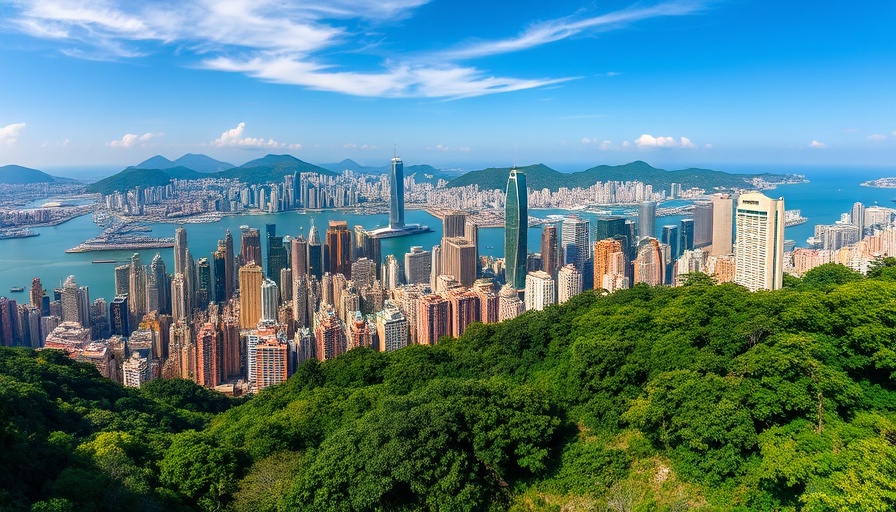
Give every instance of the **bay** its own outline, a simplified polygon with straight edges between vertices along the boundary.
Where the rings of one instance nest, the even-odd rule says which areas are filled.
[[[103,296],[109,303],[114,296],[114,267],[128,262],[134,251],[107,251],[69,254],[64,251],[100,234],[101,230],[88,214],[54,227],[34,228],[41,236],[26,238],[0,240],[0,293],[21,303],[28,302],[32,277],[38,277],[49,294],[71,274],[80,286],[88,286],[91,300]],[[850,212],[853,203],[859,201],[868,206],[876,204],[895,208],[896,190],[865,187],[859,185],[862,181],[888,176],[896,176],[896,169],[844,169],[814,173],[806,172],[808,183],[781,186],[765,193],[771,197],[784,197],[786,209],[798,209],[809,219],[807,223],[787,228],[784,235],[802,247],[814,232],[814,224],[830,224],[838,220],[841,213]],[[200,224],[186,224],[190,253],[196,259],[210,256],[228,228],[234,237],[235,251],[239,250],[240,226],[247,225],[259,230],[264,237],[265,223],[277,224],[277,235],[308,235],[313,220],[323,240],[330,220],[346,220],[351,230],[356,224],[368,229],[387,225],[388,214],[361,215],[331,210],[318,212],[284,212],[275,214],[226,216],[219,222]],[[413,246],[422,246],[426,251],[439,244],[441,237],[441,220],[424,211],[407,209],[406,222],[429,225],[434,231],[417,235],[382,240],[382,255],[394,254],[403,264],[403,254]],[[503,227],[479,229],[479,250],[482,255],[503,257]],[[160,253],[170,273],[173,269],[173,249],[136,250],[144,264],[148,264],[156,253]],[[594,222],[597,214],[553,209],[530,209],[530,215],[541,218],[574,213]],[[171,238],[177,225],[168,223],[153,223],[150,236]],[[541,226],[528,229],[528,247],[531,252],[540,252]],[[664,224],[677,224],[683,216],[658,217],[656,224],[658,237]],[[114,259],[117,264],[93,264],[94,259]],[[25,293],[8,293],[11,286],[23,286]],[[632,210],[628,207],[613,211]]]

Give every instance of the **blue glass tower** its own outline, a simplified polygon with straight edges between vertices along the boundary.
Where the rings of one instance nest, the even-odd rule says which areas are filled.
[[[404,227],[404,197],[403,164],[401,159],[396,156],[391,161],[392,167],[390,189],[390,228],[395,229]]]
[[[515,168],[511,168],[506,191],[505,210],[505,275],[507,284],[518,290],[525,289],[525,281],[527,270],[527,237],[528,223],[526,175]]]

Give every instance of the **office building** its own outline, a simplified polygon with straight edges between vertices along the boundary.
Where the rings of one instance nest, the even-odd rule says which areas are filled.
[[[663,248],[659,241],[655,238],[649,238],[641,239],[638,245],[637,252],[637,256],[634,262],[634,284],[643,283],[653,286],[663,285],[665,281],[665,261]]]
[[[196,336],[196,359],[197,367],[194,376],[198,385],[212,388],[216,386],[220,383],[220,377],[219,364],[220,356],[219,352],[220,338],[220,333],[217,331],[212,323],[204,323],[198,332]]]
[[[197,281],[195,297],[195,307],[199,308],[204,310],[209,304],[213,293],[213,289],[211,267],[207,258],[201,258],[196,261],[196,267]]]
[[[600,240],[594,243],[593,270],[593,287],[596,289],[607,288],[603,285],[605,277],[611,274],[616,274],[615,270],[619,270],[617,265],[613,265],[614,259],[620,254],[623,260],[622,269],[622,275],[625,276],[625,266],[624,262],[626,254],[623,247],[623,241],[618,239],[609,238]]]
[[[865,226],[865,207],[862,202],[857,202],[853,204],[851,211],[850,218],[851,224],[855,226],[859,229],[860,236],[864,234]]]
[[[332,274],[343,274],[347,279],[351,279],[351,268],[352,256],[351,240],[352,236],[347,226],[347,221],[330,221],[326,235],[327,249],[329,252],[329,262],[328,271]]]
[[[688,218],[680,220],[680,244],[679,248],[682,253],[685,251],[691,251],[695,249],[694,240],[694,219]]]
[[[265,277],[261,284],[261,320],[268,322],[276,322],[278,317],[279,303],[279,288],[274,280]]]
[[[351,269],[352,280],[358,290],[359,290],[372,286],[376,278],[376,268],[377,264],[372,260],[366,257],[362,257],[351,264],[352,270]]]
[[[477,277],[477,271],[478,267],[476,259],[476,248],[467,238],[457,237],[443,239],[443,262],[442,275],[448,275],[452,276],[465,288],[472,286]]]
[[[525,288],[527,254],[528,200],[525,174],[514,167],[510,172],[507,185],[505,203],[505,280],[515,289],[520,290]]]
[[[347,346],[347,341],[345,328],[332,307],[322,307],[316,316],[314,330],[316,346],[316,357],[321,361],[329,360],[345,353]]]
[[[292,275],[294,279],[308,274],[308,242],[303,236],[299,235],[291,241],[290,267],[292,271]]]
[[[773,290],[781,288],[783,275],[784,211],[784,198],[774,200],[760,193],[748,193],[739,196],[735,219],[736,228],[735,269],[735,282],[744,286],[753,291],[762,289]]]
[[[443,225],[443,229],[442,238],[465,237],[466,232],[467,213],[459,211],[453,211],[445,214],[442,220]]]
[[[409,324],[407,319],[398,306],[388,300],[384,306],[383,310],[376,313],[376,326],[378,342],[379,344],[378,349],[382,352],[395,350],[407,346],[409,342]]]
[[[404,227],[404,182],[403,165],[402,160],[396,156],[391,160],[390,193],[390,214],[389,229],[398,229]]]
[[[712,244],[711,255],[716,256],[721,256],[731,254],[733,250],[732,238],[733,234],[733,200],[729,194],[717,194],[712,197]]]
[[[261,267],[254,263],[250,263],[240,268],[239,272],[240,286],[240,327],[243,329],[250,329],[255,327],[261,318],[262,310],[262,306],[261,287],[263,279],[263,273]]]
[[[713,230],[713,204],[711,201],[701,200],[694,203],[693,215],[694,225],[694,243],[693,248],[703,248],[708,247],[712,244]]]
[[[323,249],[317,228],[313,223],[309,231],[308,246],[308,254],[307,258],[308,270],[309,275],[320,280],[324,271],[324,266]]]
[[[422,246],[412,246],[409,252],[404,254],[405,270],[405,275],[407,284],[429,284],[431,280],[432,268],[432,252],[423,250]]]
[[[116,296],[110,305],[110,317],[111,331],[112,335],[116,335],[126,337],[130,336],[129,316],[128,305],[128,297],[126,296]]]
[[[499,306],[498,321],[501,322],[515,318],[525,311],[525,306],[523,302],[519,297],[518,291],[506,283],[499,292]]]
[[[526,311],[537,310],[542,310],[547,306],[556,302],[555,295],[555,282],[552,277],[543,271],[529,272],[526,277],[525,300],[525,307]]]
[[[556,226],[552,224],[544,225],[542,230],[541,249],[542,269],[551,276],[555,276],[560,267],[560,246]]]
[[[577,295],[583,291],[583,278],[582,273],[577,270],[574,265],[568,264],[563,267],[558,271],[557,284],[558,291],[557,302],[562,304],[569,300],[573,296]]]
[[[239,259],[240,259],[240,265],[244,266],[253,263],[260,266],[262,263],[261,245],[259,231],[256,229],[245,226],[241,228],[241,243]]]
[[[86,315],[82,315],[81,298],[78,287],[73,276],[69,276],[66,280],[63,286],[61,301],[62,307],[62,317],[64,322],[72,322],[84,327],[90,326]]]
[[[656,231],[655,225],[656,219],[656,209],[657,203],[654,201],[644,201],[639,205],[638,216],[638,227],[639,239],[650,237],[655,237]]]
[[[129,292],[128,290],[130,312],[133,318],[138,322],[147,312],[146,277],[146,271],[145,266],[141,263],[139,253],[134,253],[130,260],[129,273]]]
[[[572,217],[568,217],[563,220],[562,227],[562,245],[565,264],[573,264],[581,274],[584,270],[586,261],[592,257],[591,251],[590,232],[590,222],[584,219]]]

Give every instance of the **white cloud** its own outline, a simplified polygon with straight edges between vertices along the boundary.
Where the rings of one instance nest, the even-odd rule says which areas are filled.
[[[680,137],[677,141],[674,137],[666,136],[655,137],[648,134],[642,134],[639,138],[635,140],[635,144],[640,148],[644,149],[653,148],[679,148],[692,149],[697,147],[687,137]]]
[[[265,148],[276,149],[280,148],[293,149],[300,149],[302,144],[288,144],[275,141],[276,140],[250,137],[242,137],[246,126],[244,122],[240,122],[237,127],[223,132],[219,138],[211,142],[211,146],[222,147],[251,148]]]
[[[586,145],[591,143],[591,141],[590,139],[586,137],[587,138],[583,138],[581,142]]]
[[[162,137],[164,133],[146,133],[142,135],[130,134],[125,134],[121,139],[110,141],[107,145],[111,147],[120,148],[129,148],[137,146],[144,146],[150,141],[155,138]]]
[[[474,42],[443,53],[447,57],[457,59],[475,58],[524,50],[571,37],[587,31],[604,31],[622,27],[630,23],[651,18],[692,14],[702,9],[702,3],[694,1],[673,1],[642,8],[629,8],[597,16],[580,19],[572,17],[557,19],[533,25],[516,37],[500,40]]]
[[[522,50],[579,34],[619,28],[649,18],[691,14],[703,9],[701,0],[676,0],[648,7],[634,7],[591,17],[577,15],[532,25],[517,37],[501,41],[468,44],[446,52],[398,55],[362,70],[334,62],[335,55],[354,52],[367,53],[380,43],[370,43],[368,35],[380,39],[390,32],[377,26],[406,18],[429,0],[306,0],[302,2],[283,2],[279,0],[234,0],[226,2],[203,0],[159,0],[151,2],[114,2],[110,0],[16,0],[8,22],[32,37],[66,42],[62,52],[71,57],[89,59],[135,59],[167,47],[189,60],[189,64],[224,72],[240,73],[266,81],[357,96],[380,97],[462,98],[524,90],[559,84],[577,77],[533,77],[495,76],[492,72],[460,63],[466,59]]]
[[[0,145],[13,145],[17,141],[21,131],[25,128],[26,124],[24,123],[13,123],[15,124],[10,124],[4,127],[0,127]]]
[[[813,140],[809,145],[810,148],[816,148],[821,149],[826,147],[826,144],[823,143],[816,140]]]
[[[887,136],[883,134],[872,134],[865,137],[869,140],[875,142],[879,142],[883,141],[887,139]]]

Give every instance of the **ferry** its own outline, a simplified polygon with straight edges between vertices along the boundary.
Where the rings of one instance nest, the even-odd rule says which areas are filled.
[[[97,260],[92,260],[92,263],[97,264],[106,264],[117,263],[118,261],[119,260],[109,259],[95,259]]]
[[[38,236],[41,234],[35,231],[25,228],[13,228],[11,229],[4,229],[0,230],[0,239],[24,238]]]
[[[10,292],[24,292],[25,288],[23,287],[18,286],[14,286],[10,288]]]

